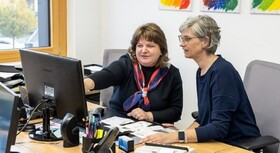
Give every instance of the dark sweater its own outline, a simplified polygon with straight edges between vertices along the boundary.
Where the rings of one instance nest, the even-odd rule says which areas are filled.
[[[171,64],[170,69],[166,75],[161,81],[157,87],[153,91],[149,92],[147,96],[149,97],[150,103],[150,111],[152,112],[155,122],[164,123],[172,123],[180,120],[181,115],[183,106],[183,99],[182,82],[179,70]],[[138,90],[134,77],[134,71],[132,62],[127,53],[118,60],[113,62],[107,67],[106,67],[100,71],[96,72],[89,76],[95,83],[95,89],[97,90],[106,88],[110,86],[114,86],[114,91],[109,103],[110,108],[125,112],[123,108],[123,102]],[[155,69],[154,67],[145,67],[141,66],[145,77],[146,85],[149,81],[151,76]],[[128,111],[128,112],[139,106],[137,105]]]
[[[199,68],[197,72],[197,89],[199,117],[196,121],[200,124],[200,127],[196,128],[196,132],[197,136],[199,142],[206,141],[213,139],[213,140],[225,142],[231,144],[236,144],[240,140],[244,138],[257,137],[261,135],[258,128],[256,125],[255,117],[241,79],[238,73],[235,69],[230,63],[220,56],[215,62],[214,62],[205,75],[200,76],[201,69]]]

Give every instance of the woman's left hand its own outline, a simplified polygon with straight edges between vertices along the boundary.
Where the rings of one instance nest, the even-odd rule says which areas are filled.
[[[143,139],[138,142],[140,143],[173,143],[178,142],[178,133],[176,132],[173,132],[169,133],[159,133],[148,136]]]
[[[175,125],[171,123],[162,123],[162,125],[164,128],[168,128],[172,127],[175,128]]]
[[[150,112],[146,112],[140,108],[135,108],[137,109],[134,109],[129,113],[127,115],[134,118],[138,120],[142,120],[153,121],[151,120],[150,119],[150,115],[152,115],[152,113]]]

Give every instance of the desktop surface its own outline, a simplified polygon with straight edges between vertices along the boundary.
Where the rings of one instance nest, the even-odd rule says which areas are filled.
[[[20,134],[17,138],[16,145],[12,146],[12,150],[15,151],[20,151],[20,153],[39,153],[37,152],[44,153],[56,152],[65,153],[82,153],[82,145],[77,146],[75,147],[67,148],[63,148],[63,141],[51,142],[42,142],[29,139],[28,134],[25,132]],[[196,143],[178,144],[176,145],[185,146],[189,146],[196,149],[196,153],[252,153],[252,152],[233,146],[219,142],[206,142],[202,143]],[[121,152],[117,147],[116,149],[116,153],[121,153]],[[135,146],[136,148],[141,146],[143,144],[139,144]]]
[[[39,153],[37,152],[44,153],[56,152],[65,153],[82,153],[82,146],[81,144],[77,146],[68,148],[64,148],[63,145],[63,141],[47,142],[43,142],[30,139],[28,135],[28,132],[22,132],[17,136],[16,141],[16,145],[12,146],[12,151],[18,151],[21,153]],[[196,149],[196,153],[230,153],[228,152],[235,153],[251,153],[253,152],[249,151],[233,146],[224,143],[218,142],[206,142],[202,143],[191,143],[183,144],[179,143],[175,145],[184,146],[189,146]],[[99,105],[88,103],[88,108],[89,110],[93,109]],[[116,147],[116,153],[120,153],[123,152],[119,150],[117,146]],[[134,147],[136,148],[142,146],[142,144],[139,144]],[[106,116],[106,112],[105,110],[104,116]],[[117,114],[120,115],[124,115],[122,114]]]

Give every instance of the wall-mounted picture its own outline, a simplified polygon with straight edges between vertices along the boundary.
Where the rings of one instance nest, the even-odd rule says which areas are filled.
[[[172,10],[191,11],[192,9],[192,0],[160,0],[160,9],[167,10]]]
[[[238,13],[240,12],[240,0],[201,0],[201,11],[219,12]]]
[[[273,14],[280,14],[280,0],[252,0],[251,7],[251,13],[256,13]]]

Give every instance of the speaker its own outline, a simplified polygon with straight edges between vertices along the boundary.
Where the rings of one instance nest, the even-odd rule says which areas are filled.
[[[69,147],[78,146],[79,144],[79,128],[76,122],[76,118],[73,114],[69,113],[67,113],[64,117],[62,122],[61,125],[61,133],[63,140],[63,147],[67,148]]]

